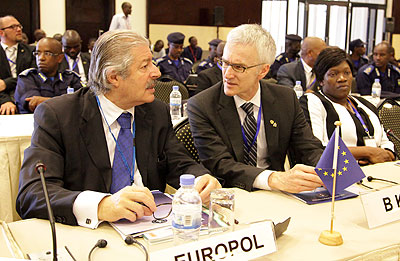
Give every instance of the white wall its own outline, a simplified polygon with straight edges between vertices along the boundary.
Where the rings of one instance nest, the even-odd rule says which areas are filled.
[[[66,19],[65,12],[66,14],[65,5],[65,0],[40,0],[40,27],[46,32],[47,36],[52,37],[54,34],[59,33],[63,34],[66,29]]]

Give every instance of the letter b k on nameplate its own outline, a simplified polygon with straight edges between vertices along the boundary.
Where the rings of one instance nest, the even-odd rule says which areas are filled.
[[[246,228],[233,232],[216,235],[210,237],[199,241],[181,245],[151,253],[151,260],[191,261],[214,260],[248,260],[267,255],[276,251],[277,249],[273,229],[273,225],[271,221],[266,221],[254,224],[253,224]]]

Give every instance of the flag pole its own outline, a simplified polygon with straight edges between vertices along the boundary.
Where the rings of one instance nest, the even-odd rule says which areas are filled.
[[[334,123],[336,127],[335,136],[334,150],[333,157],[333,162],[332,167],[334,172],[333,175],[333,183],[332,196],[331,215],[331,219],[330,230],[325,230],[320,234],[319,241],[325,245],[336,246],[343,244],[343,240],[341,235],[338,231],[333,231],[334,212],[334,208],[336,189],[336,183],[337,165],[337,161],[339,148],[338,147],[341,122],[337,121]]]

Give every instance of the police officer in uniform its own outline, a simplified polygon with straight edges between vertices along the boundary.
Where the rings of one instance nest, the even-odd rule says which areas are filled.
[[[216,53],[217,48],[218,44],[223,40],[218,39],[214,39],[209,42],[208,41],[209,47],[209,57],[205,60],[201,62],[198,66],[196,70],[197,75],[198,74],[202,71],[206,69],[214,67],[216,65],[216,61],[214,61],[215,58],[217,54]]]
[[[53,38],[43,38],[38,42],[35,53],[38,69],[34,68],[28,69],[22,72],[18,77],[17,85],[15,95],[16,104],[20,113],[32,113],[39,104],[52,97],[61,95],[67,93],[67,88],[71,88],[75,91],[83,86],[77,73],[69,70],[61,72],[58,71],[59,65],[63,58],[61,43]]]
[[[349,44],[349,50],[351,51],[351,55],[350,56],[352,60],[353,64],[353,75],[356,76],[360,68],[369,62],[367,57],[365,55],[365,51],[366,51],[365,47],[365,43],[360,39],[352,40]]]
[[[181,57],[183,50],[183,44],[185,36],[179,32],[175,32],[168,35],[167,37],[169,49],[167,55],[163,57],[156,60],[156,64],[160,71],[162,76],[167,75],[180,82],[185,83],[185,81],[188,77],[192,70],[192,65],[193,65],[192,61],[187,58]]]
[[[279,68],[284,64],[292,62],[298,60],[300,57],[298,53],[300,52],[302,38],[299,36],[294,34],[290,34],[285,37],[285,49],[286,51],[277,56],[274,62],[271,66],[266,78],[272,78],[276,79]]]
[[[374,83],[375,79],[379,79],[382,87],[382,91],[385,92],[400,93],[400,69],[397,67],[389,63],[390,57],[390,44],[386,42],[383,42],[375,46],[373,53],[373,63],[365,65],[359,69],[356,79],[357,85],[358,90],[361,95],[371,95],[372,84]]]

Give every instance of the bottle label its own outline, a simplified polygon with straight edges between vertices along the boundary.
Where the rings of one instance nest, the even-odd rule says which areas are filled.
[[[171,98],[170,101],[170,105],[173,106],[180,106],[181,104],[181,99],[179,98]]]
[[[201,205],[200,207],[196,206],[190,206],[190,210],[189,208],[188,210],[189,206],[181,207],[183,206],[174,206],[173,213],[173,218],[172,225],[174,228],[181,229],[196,229],[200,227],[201,225]]]

